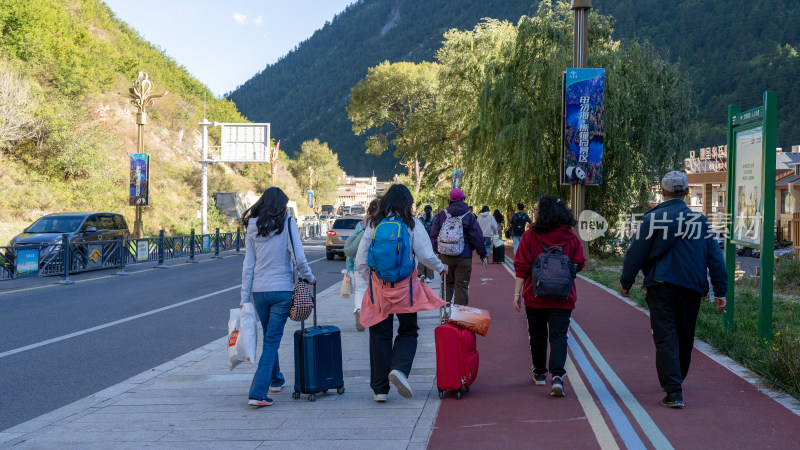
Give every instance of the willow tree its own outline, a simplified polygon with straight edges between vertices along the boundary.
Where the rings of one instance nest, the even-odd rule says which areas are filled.
[[[530,203],[543,194],[554,194],[566,199],[569,193],[567,187],[560,185],[560,127],[562,72],[572,64],[573,13],[568,2],[542,1],[535,16],[520,18],[512,48],[493,58],[488,58],[482,69],[483,77],[481,88],[473,94],[474,119],[463,146],[464,186],[482,203],[507,205],[521,201]],[[661,173],[678,166],[686,137],[692,109],[688,85],[688,76],[664,60],[652,46],[635,42],[620,42],[612,39],[612,18],[592,12],[588,26],[588,66],[606,68],[605,128],[603,164],[605,177],[602,185],[587,187],[587,207],[610,217],[638,202],[646,202],[649,189]],[[455,73],[475,70],[464,66],[475,61],[449,60],[447,70]]]
[[[369,131],[373,133],[366,139],[367,153],[379,155],[388,149],[393,149],[395,155],[408,170],[415,197],[419,194],[423,177],[441,152],[446,150],[446,129],[440,107],[441,100],[438,78],[439,65],[435,63],[423,63],[417,64],[406,62],[393,63],[385,62],[368,70],[367,76],[351,89],[351,103],[346,107],[355,134],[361,135]]]

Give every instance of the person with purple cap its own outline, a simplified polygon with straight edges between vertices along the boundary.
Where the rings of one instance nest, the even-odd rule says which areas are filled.
[[[442,295],[448,303],[454,296],[453,303],[461,305],[467,305],[469,301],[468,293],[472,267],[472,252],[476,251],[480,257],[485,268],[487,263],[487,251],[484,241],[482,232],[475,215],[469,212],[469,207],[464,201],[465,195],[461,189],[455,188],[450,191],[449,197],[450,205],[436,215],[430,233],[431,241],[441,260],[448,269],[446,280],[446,293]]]
[[[688,178],[683,172],[675,171],[666,174],[661,183],[664,201],[645,213],[625,256],[620,280],[622,296],[628,297],[640,269],[644,275],[643,286],[650,311],[651,328],[656,351],[656,369],[659,381],[666,395],[661,401],[663,405],[674,408],[683,408],[682,384],[686,378],[691,360],[696,322],[702,299],[709,290],[707,274],[711,274],[717,312],[722,313],[726,305],[727,275],[722,253],[705,216],[690,210],[682,199],[689,191]]]

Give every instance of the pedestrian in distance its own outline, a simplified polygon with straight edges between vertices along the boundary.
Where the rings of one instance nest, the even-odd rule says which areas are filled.
[[[502,232],[504,231],[505,227],[505,222],[504,217],[501,212],[497,209],[495,209],[493,213],[493,217],[494,217],[497,224],[498,224],[498,228],[500,235],[501,239],[502,237]]]
[[[427,234],[429,235],[433,224],[434,218],[431,205],[426,205],[424,208],[424,212],[419,218],[425,229]],[[418,266],[418,272],[421,281],[429,283],[433,281],[434,277],[434,271],[421,263]]]
[[[472,268],[472,251],[477,252],[485,269],[487,262],[487,250],[483,238],[483,233],[474,214],[469,213],[469,206],[464,202],[465,196],[461,189],[456,188],[451,190],[449,195],[450,205],[436,215],[430,234],[431,241],[441,260],[448,268],[446,282],[446,301],[461,305],[467,305],[469,301],[469,286]]]
[[[527,225],[532,222],[529,216],[524,211],[525,205],[521,203],[517,203],[517,212],[510,218],[509,223],[510,224],[509,233],[513,240],[514,253],[516,253],[521,238],[527,228]]]
[[[666,173],[661,182],[663,201],[644,214],[624,259],[621,278],[621,296],[628,297],[640,269],[644,276],[643,285],[650,314],[651,329],[656,351],[656,370],[661,387],[666,394],[660,403],[673,408],[684,408],[682,388],[690,366],[696,322],[702,298],[709,292],[708,273],[714,289],[717,312],[722,313],[726,305],[727,277],[723,255],[705,216],[690,210],[683,199],[689,193],[687,176],[681,171]]]
[[[370,217],[356,256],[356,267],[369,287],[361,302],[361,324],[369,328],[370,346],[370,384],[376,402],[386,402],[392,383],[402,397],[410,398],[413,394],[408,379],[416,352],[418,335],[417,312],[438,309],[446,304],[428,285],[419,281],[415,265],[419,262],[434,270],[446,273],[448,268],[436,257],[423,224],[412,214],[413,198],[408,188],[400,184],[394,184],[381,197],[377,212]],[[398,320],[397,334],[393,341],[393,329],[394,315]]]
[[[488,206],[483,206],[483,207],[477,217],[477,220],[482,232],[487,253],[492,247],[492,241],[494,237],[498,235],[499,228],[497,223]]]
[[[364,331],[365,329],[360,321],[361,304],[363,296],[366,291],[366,285],[356,275],[356,269],[354,257],[346,256],[346,266],[347,274],[350,278],[351,285],[350,294],[354,302],[354,310],[355,324],[357,331]],[[367,228],[366,224],[370,217],[376,213],[380,200],[376,198],[371,201],[367,208],[365,218],[357,223],[355,230],[349,239],[353,239],[357,238],[358,233]]]
[[[263,329],[263,349],[250,387],[248,404],[257,407],[270,406],[273,401],[267,394],[280,392],[285,384],[285,378],[279,368],[278,351],[291,304],[292,295],[295,285],[295,263],[301,277],[314,286],[316,281],[307,262],[301,242],[297,223],[287,211],[288,197],[280,188],[273,186],[267,189],[255,204],[243,213],[242,224],[246,231],[245,243],[246,249],[242,272],[241,305],[252,300]]]
[[[572,282],[566,299],[545,298],[537,296],[537,289],[533,281],[533,268],[538,258],[549,255],[551,250],[557,248],[568,257],[572,267],[572,272],[568,274],[574,280],[575,274],[583,269],[586,260],[581,242],[572,229],[577,223],[573,215],[561,199],[551,195],[545,195],[540,198],[534,210],[535,221],[531,227],[522,234],[514,262],[516,278],[513,306],[518,313],[524,304],[527,319],[532,365],[532,377],[535,385],[546,385],[548,371],[551,375],[551,397],[564,397],[564,379],[566,375],[565,365],[567,356],[568,329],[572,311],[576,308],[577,294],[576,286]],[[548,359],[548,342],[550,350]]]

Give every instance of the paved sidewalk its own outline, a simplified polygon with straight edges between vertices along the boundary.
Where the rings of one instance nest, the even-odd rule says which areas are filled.
[[[404,399],[392,391],[386,404],[374,403],[369,385],[368,332],[355,331],[351,300],[339,297],[340,283],[318,294],[318,319],[320,324],[334,324],[342,329],[343,362],[346,392],[341,396],[332,391],[319,396],[316,402],[292,399],[294,375],[292,335],[300,323],[288,321],[279,354],[282,370],[288,382],[283,392],[271,395],[275,402],[272,406],[257,409],[247,406],[247,393],[256,366],[242,364],[232,371],[227,368],[227,336],[165,364],[60,409],[0,432],[0,448],[74,448],[89,449],[190,448],[249,449],[277,446],[282,449],[302,448],[335,449],[421,449],[426,448],[440,402],[435,385],[435,355],[433,331],[438,324],[438,310],[419,314],[419,344],[410,379],[414,393],[413,399]],[[227,322],[228,317],[219,317],[220,321]]]
[[[320,395],[316,402],[291,398],[294,375],[292,334],[300,324],[288,322],[279,356],[289,384],[270,407],[255,409],[246,405],[248,389],[255,367],[244,364],[229,372],[225,337],[170,362],[58,410],[0,432],[0,448],[96,448],[101,449],[178,448],[317,448],[321,449],[524,448],[796,448],[800,438],[800,415],[797,400],[764,387],[755,376],[697,340],[690,373],[684,388],[687,407],[681,411],[663,407],[654,365],[654,350],[646,312],[587,279],[578,279],[579,300],[571,328],[565,399],[550,398],[549,387],[534,386],[530,378],[530,360],[524,314],[514,312],[511,303],[514,276],[505,265],[491,265],[484,270],[475,259],[473,268],[470,305],[490,309],[493,319],[487,338],[479,337],[480,371],[473,388],[458,401],[450,394],[440,401],[435,384],[435,357],[433,330],[438,324],[438,311],[420,313],[419,345],[410,379],[415,395],[406,400],[392,392],[387,404],[374,403],[369,385],[368,333],[355,331],[351,300],[339,298],[339,283],[319,294],[319,323],[338,325],[342,331],[346,393]]]

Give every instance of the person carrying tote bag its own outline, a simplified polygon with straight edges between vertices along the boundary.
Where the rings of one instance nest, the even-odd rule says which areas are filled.
[[[288,197],[280,188],[274,186],[267,189],[255,204],[245,212],[242,218],[242,224],[246,231],[245,243],[246,249],[242,272],[241,305],[248,303],[252,300],[263,330],[263,349],[250,387],[248,405],[256,407],[270,406],[273,401],[267,394],[280,392],[285,384],[285,378],[281,372],[278,359],[278,350],[288,316],[295,287],[295,261],[301,278],[313,285],[316,281],[310,269],[302,247],[296,222],[291,219],[287,211]]]

